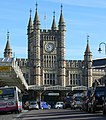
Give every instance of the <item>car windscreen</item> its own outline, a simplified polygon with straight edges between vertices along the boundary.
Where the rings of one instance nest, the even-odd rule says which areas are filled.
[[[97,91],[96,90],[95,95],[99,97],[100,96],[104,96],[104,91]]]
[[[30,101],[31,106],[32,105],[37,104],[37,102],[35,101]]]

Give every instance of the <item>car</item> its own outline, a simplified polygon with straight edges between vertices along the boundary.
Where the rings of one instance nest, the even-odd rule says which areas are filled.
[[[55,107],[57,109],[63,108],[63,102],[56,102]]]
[[[64,101],[63,109],[65,109],[70,108],[71,110],[71,102],[70,101],[66,101],[65,103]]]
[[[71,105],[72,107],[72,109],[78,109],[76,108],[81,109],[82,109],[82,94],[78,93],[77,93],[73,95],[73,101]]]
[[[39,104],[41,109],[51,109],[51,105],[50,105],[46,102],[45,101],[41,101],[40,104]]]
[[[39,108],[39,106],[37,102],[35,101],[29,101],[29,105],[28,108],[29,110],[36,109],[38,110]]]
[[[72,100],[72,96],[66,96],[64,99],[63,109],[71,108],[69,109],[71,109]]]

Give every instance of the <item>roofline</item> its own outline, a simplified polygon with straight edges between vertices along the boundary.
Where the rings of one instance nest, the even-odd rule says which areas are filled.
[[[102,60],[106,59],[106,58],[99,58],[95,59],[92,60]]]

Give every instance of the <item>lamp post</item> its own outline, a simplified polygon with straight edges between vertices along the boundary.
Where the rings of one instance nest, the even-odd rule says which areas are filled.
[[[105,42],[101,42],[99,45],[99,50],[97,51],[101,52],[102,51],[101,46],[103,43],[105,46],[105,56],[106,54],[106,43]],[[105,74],[105,78],[106,76],[106,63],[105,66],[105,70],[104,68]],[[106,85],[106,79],[105,81],[105,87]]]
[[[106,43],[105,42],[101,42],[99,45],[99,47],[98,51],[101,52],[102,51],[101,46],[103,43],[105,46],[105,56],[106,54]]]

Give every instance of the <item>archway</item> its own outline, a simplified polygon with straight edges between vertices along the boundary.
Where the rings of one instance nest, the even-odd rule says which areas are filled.
[[[48,91],[44,91],[42,94],[42,100],[48,102],[51,106],[52,108],[54,106],[56,102],[61,101],[63,101],[66,95],[67,94],[63,91],[55,90],[51,91],[53,90],[46,90]]]

